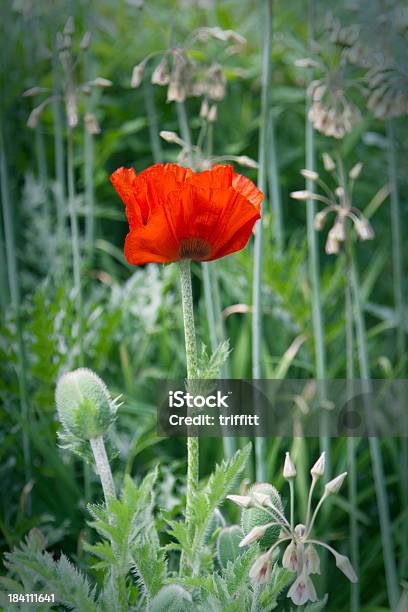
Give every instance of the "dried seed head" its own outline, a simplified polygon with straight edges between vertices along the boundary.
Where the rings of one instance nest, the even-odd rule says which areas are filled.
[[[285,459],[283,471],[283,477],[288,480],[292,479],[296,477],[296,468],[290,456],[290,452],[286,452],[285,457]]]
[[[349,173],[349,177],[350,179],[355,180],[360,176],[363,166],[364,165],[360,162],[359,162],[353,166]]]
[[[85,115],[84,119],[85,127],[88,133],[94,135],[100,134],[101,131],[100,126],[94,114],[89,112],[88,111]]]
[[[335,170],[336,166],[335,162],[333,160],[330,155],[326,152],[325,151],[322,155],[323,163],[325,170],[329,172]]]
[[[170,77],[168,66],[168,60],[165,55],[156,67],[152,73],[151,82],[153,84],[161,86],[168,85]]]
[[[344,472],[336,477],[330,481],[325,485],[325,493],[326,495],[337,494],[341,487],[347,475],[347,472]]]
[[[320,456],[311,469],[311,473],[312,477],[317,478],[318,478],[324,475],[325,469],[325,452],[322,452]]]
[[[135,65],[132,71],[131,82],[131,88],[135,88],[139,87],[142,81],[143,76],[145,68],[146,63],[143,61],[136,65]]]
[[[299,191],[295,191],[290,193],[290,197],[296,200],[305,201],[309,200],[312,196],[313,194],[310,192],[306,190],[301,190]]]
[[[302,169],[301,171],[301,175],[308,180],[317,181],[319,177],[318,173],[314,171],[305,169]]]

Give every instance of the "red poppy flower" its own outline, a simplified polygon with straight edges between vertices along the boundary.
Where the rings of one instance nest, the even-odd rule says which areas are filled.
[[[110,180],[125,204],[130,230],[126,238],[124,253],[129,263],[137,265],[151,262],[168,263],[183,259],[206,261],[217,259],[241,249],[246,245],[255,223],[260,217],[260,211],[263,195],[249,179],[234,172],[231,166],[216,165],[210,170],[197,173],[174,164],[156,164],[137,175],[133,168],[128,169],[121,167],[111,175]]]

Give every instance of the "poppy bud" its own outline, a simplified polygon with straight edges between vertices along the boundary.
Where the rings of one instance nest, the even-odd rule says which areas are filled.
[[[347,475],[347,472],[344,472],[336,477],[330,481],[325,485],[325,494],[328,495],[333,494],[337,494],[341,487]]]
[[[86,368],[81,368],[63,375],[58,381],[55,396],[59,418],[66,431],[83,440],[89,440],[102,435],[114,421],[116,415],[117,407],[103,381],[92,371]]]
[[[293,479],[296,475],[296,468],[290,456],[290,452],[286,452],[285,456],[285,460],[284,464],[283,473],[284,478],[288,480]]]

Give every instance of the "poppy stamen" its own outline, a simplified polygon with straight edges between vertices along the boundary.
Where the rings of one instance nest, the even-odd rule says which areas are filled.
[[[205,257],[209,254],[211,250],[211,246],[206,240],[199,238],[188,238],[180,240],[179,255],[182,259],[201,259]]]

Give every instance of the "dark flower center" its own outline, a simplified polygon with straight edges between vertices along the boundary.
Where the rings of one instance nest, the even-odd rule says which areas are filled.
[[[188,238],[180,240],[179,252],[179,256],[184,259],[200,259],[204,258],[209,254],[211,250],[211,246],[208,242],[203,239],[199,238]]]

